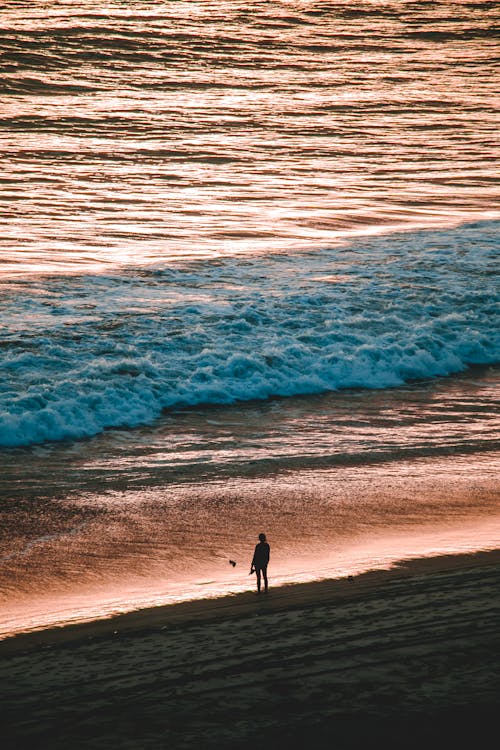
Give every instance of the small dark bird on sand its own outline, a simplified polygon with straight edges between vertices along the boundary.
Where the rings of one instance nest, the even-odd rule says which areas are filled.
[[[231,564],[234,568],[236,566],[236,562],[232,560],[229,560],[230,566]]]

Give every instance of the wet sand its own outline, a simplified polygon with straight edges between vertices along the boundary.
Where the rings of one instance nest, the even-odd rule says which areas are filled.
[[[387,571],[375,571],[352,578],[281,587],[259,597],[251,592],[221,599],[191,602],[126,614],[112,619],[18,636],[0,643],[3,748],[248,748],[258,746],[276,748],[439,747],[470,747],[486,729],[495,730],[500,697],[500,551],[412,560]]]

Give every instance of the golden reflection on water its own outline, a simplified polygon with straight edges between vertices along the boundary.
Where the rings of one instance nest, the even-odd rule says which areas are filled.
[[[273,585],[346,576],[374,568],[387,567],[400,559],[495,548],[500,544],[499,496],[495,472],[498,455],[458,462],[453,458],[416,461],[318,472],[312,471],[251,480],[237,479],[216,482],[67,498],[60,507],[79,513],[80,522],[68,532],[67,521],[61,520],[61,529],[23,547],[21,542],[3,559],[2,584],[4,595],[1,635],[51,624],[90,619],[136,608],[248,590],[255,582],[247,575],[253,547],[259,531],[265,530],[272,545],[270,574]],[[235,568],[229,565],[230,558],[238,562]]]
[[[0,196],[3,272],[9,275],[55,271],[71,272],[184,258],[290,251],[327,245],[351,236],[400,228],[450,225],[473,219],[498,217],[495,164],[498,160],[496,92],[490,69],[492,9],[489,3],[470,6],[333,2],[312,11],[309,2],[258,3],[132,3],[107,7],[91,0],[75,3],[38,2],[36,9],[9,5],[2,17],[6,86],[0,92],[4,129],[0,139],[3,168]]]
[[[215,578],[204,576],[196,580],[169,580],[168,575],[140,582],[133,579],[131,583],[111,582],[99,585],[74,585],[66,592],[41,593],[35,596],[21,595],[6,602],[0,623],[0,639],[19,633],[99,619],[144,608],[168,605],[201,598],[212,598],[231,595],[255,589],[255,579],[249,575],[244,561],[237,571],[228,565],[226,576],[217,571]],[[329,579],[338,579],[372,570],[388,569],[400,561],[440,555],[469,553],[497,549],[500,542],[500,515],[485,520],[462,524],[458,523],[412,533],[407,531],[381,534],[378,538],[367,538],[352,545],[331,550],[329,555],[303,555],[295,549],[286,562],[282,559],[272,564],[269,572],[271,588],[285,585]]]

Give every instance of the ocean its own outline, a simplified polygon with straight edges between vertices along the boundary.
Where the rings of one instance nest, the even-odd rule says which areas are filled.
[[[0,148],[3,166],[0,185],[0,636],[174,601],[237,592],[254,585],[247,572],[258,533],[265,531],[271,544],[270,585],[348,575],[410,557],[497,548],[500,543],[500,445],[499,124],[494,56],[498,48],[498,4],[487,2],[228,2],[42,1],[1,4]]]

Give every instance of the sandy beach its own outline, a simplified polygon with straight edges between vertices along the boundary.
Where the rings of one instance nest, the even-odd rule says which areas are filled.
[[[375,571],[352,578],[273,588],[267,596],[250,593],[135,612],[107,620],[17,636],[0,643],[2,724],[5,748],[249,748],[257,745],[272,748],[345,748],[385,746],[418,747],[469,746],[487,727],[494,728],[500,701],[500,551],[413,560],[384,571]]]

